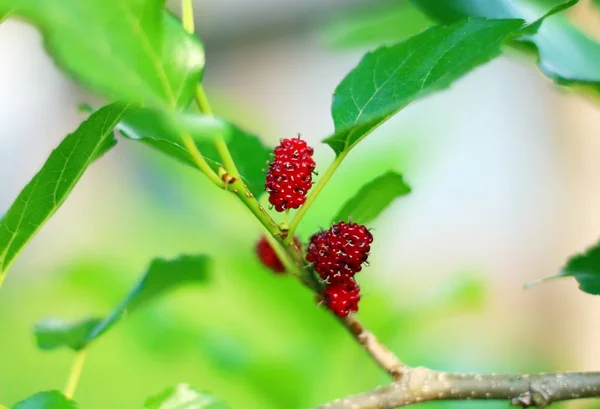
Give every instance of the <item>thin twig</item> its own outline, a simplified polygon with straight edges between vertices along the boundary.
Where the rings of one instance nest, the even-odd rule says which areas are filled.
[[[312,409],[390,409],[433,400],[509,400],[511,405],[524,408],[531,407],[543,408],[554,402],[575,399],[600,397],[600,372],[572,372],[545,374],[488,374],[439,372],[420,367],[410,368],[405,367],[402,378],[388,386],[378,388],[374,390],[317,406]]]
[[[407,367],[399,360],[397,356],[378,340],[374,334],[364,328],[362,325],[354,316],[351,315],[340,320],[346,328],[363,347],[376,363],[396,380],[400,380],[403,376],[404,372]]]

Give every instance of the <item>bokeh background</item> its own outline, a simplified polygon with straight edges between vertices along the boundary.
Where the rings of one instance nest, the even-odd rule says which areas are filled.
[[[307,216],[300,232],[303,239],[325,225],[348,197],[369,180],[390,168],[403,173],[414,192],[397,201],[373,223],[375,241],[371,265],[359,277],[364,295],[358,317],[407,363],[446,370],[503,372],[508,371],[592,370],[600,368],[600,300],[579,291],[574,279],[555,280],[525,291],[522,284],[557,272],[568,256],[595,242],[600,232],[600,105],[559,89],[538,73],[533,63],[509,54],[475,71],[449,89],[408,107],[369,137],[350,155]],[[91,347],[75,398],[83,409],[142,407],[145,398],[181,381],[223,397],[233,408],[301,408],[368,389],[388,380],[326,310],[315,306],[314,297],[290,278],[272,275],[258,264],[252,249],[262,229],[230,195],[213,188],[202,175],[143,146],[122,139],[118,147],[88,170],[72,195],[23,253],[0,292],[0,402],[8,406],[39,390],[62,388],[74,355],[68,351],[41,352],[35,347],[32,326],[45,317],[77,318],[107,313],[119,302],[154,256],[172,257],[182,253],[205,253],[215,258],[210,283],[177,291],[131,316]],[[324,169],[334,155],[320,140],[334,130],[328,111],[334,87],[373,44],[367,39],[358,47],[348,47],[348,23],[386,4],[376,1],[196,0],[197,27],[207,49],[206,86],[216,111],[262,137],[269,145],[299,132],[316,147],[318,168]],[[85,117],[76,109],[81,102],[98,103],[98,99],[70,81],[45,54],[38,31],[19,21],[9,20],[0,25],[0,214],[4,212],[51,151]],[[600,35],[600,15],[583,0],[568,15],[592,37]],[[398,31],[406,36],[418,32],[426,22],[410,11]],[[422,407],[507,407],[506,403],[429,403]],[[594,407],[594,401],[555,405],[559,407]]]

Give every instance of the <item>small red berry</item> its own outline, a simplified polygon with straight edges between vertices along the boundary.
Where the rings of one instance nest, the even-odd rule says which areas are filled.
[[[308,262],[312,263],[313,267],[322,279],[331,282],[333,278],[340,277],[344,277],[351,278],[362,269],[362,264],[367,261],[373,239],[372,235],[365,226],[354,223],[339,222],[333,225],[329,230],[316,233],[311,238],[307,250],[307,254],[306,258]]]
[[[358,312],[358,303],[360,299],[360,288],[353,278],[348,278],[347,280],[334,282],[327,284],[323,294],[323,301],[334,313],[340,317],[347,317],[351,311]]]
[[[262,264],[269,268],[275,272],[280,274],[285,272],[285,268],[283,264],[271,246],[267,239],[263,234],[260,238],[256,245],[256,252],[258,257]],[[294,237],[293,239],[294,245],[298,248],[302,247],[297,237]]]
[[[273,162],[269,164],[269,168],[266,179],[265,189],[269,194],[269,202],[280,212],[290,209],[298,209],[305,201],[307,192],[312,186],[312,174],[315,169],[315,163],[312,158],[313,150],[306,142],[298,138],[283,139],[280,144],[274,150],[274,157]]]

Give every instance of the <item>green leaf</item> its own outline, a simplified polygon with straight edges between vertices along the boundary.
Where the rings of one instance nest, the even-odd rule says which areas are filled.
[[[396,172],[390,171],[376,178],[362,187],[343,207],[334,218],[333,222],[352,219],[355,223],[366,224],[375,219],[379,214],[397,198],[406,195],[412,190],[405,182],[402,176]]]
[[[39,27],[44,37],[46,47],[57,63],[75,78],[91,88],[116,99],[148,102],[171,107],[187,105],[192,97],[195,85],[201,78],[204,65],[203,47],[196,37],[189,35],[175,18],[163,10],[165,0],[113,0],[91,1],[69,0],[0,0],[0,15],[7,14],[21,17]]]
[[[40,322],[35,325],[34,331],[38,347],[44,350],[49,350],[61,346],[66,346],[74,350],[79,350],[85,347],[88,335],[102,322],[102,319],[94,318],[90,318],[82,321],[74,322],[68,322],[56,319],[48,319]]]
[[[600,295],[600,242],[588,249],[583,253],[574,256],[569,259],[559,274],[546,278],[550,279],[562,277],[574,277],[577,281],[581,290],[587,293],[595,295]]]
[[[435,0],[411,0],[411,2],[420,8],[430,16],[435,19],[444,23],[451,23],[469,17],[481,17],[493,19],[512,19],[517,18],[525,20],[529,24],[533,24],[544,18],[574,5],[579,0],[497,0],[492,2],[485,0],[449,0],[442,2]]]
[[[154,115],[154,111],[144,110],[136,110],[127,115],[118,127],[120,133],[126,138],[143,142],[162,152],[195,168],[195,163],[182,144],[180,135],[164,121],[165,117]],[[220,119],[213,119],[227,129],[227,140],[229,149],[241,175],[253,194],[258,197],[264,192],[265,174],[262,170],[266,167],[265,162],[269,160],[272,149],[264,145],[258,137],[248,133]],[[194,127],[189,124],[197,122],[199,118],[207,117],[189,112],[186,117],[184,126],[191,130],[199,149],[213,169],[218,170],[221,165],[218,153],[213,143],[208,143],[202,138],[198,132],[194,135]]]
[[[0,284],[19,253],[43,225],[63,203],[90,164],[114,145],[113,129],[131,106],[120,103],[114,103],[100,109],[81,124],[76,131],[68,135],[52,153],[41,169],[21,192],[0,223]]]
[[[332,115],[335,126],[335,134],[324,141],[338,154],[349,150],[374,129],[398,111],[410,103],[424,96],[448,86],[468,72],[500,54],[503,43],[518,32],[523,23],[523,20],[495,20],[475,19],[460,22],[450,26],[435,26],[404,42],[389,47],[385,46],[365,55],[357,67],[348,74],[335,90],[332,106]]]
[[[537,58],[539,68],[549,77],[560,85],[591,85],[597,90],[600,83],[600,44],[586,36],[583,32],[575,27],[562,15],[554,14],[575,4],[578,0],[546,0],[542,1],[526,0],[500,0],[496,1],[476,0],[450,0],[442,2],[434,0],[411,0],[434,19],[446,24],[468,17],[507,18],[523,18],[536,30],[528,30],[525,35],[511,43],[519,50],[534,54]]]
[[[40,392],[14,405],[11,409],[77,409],[78,407],[76,403],[67,398],[59,391],[43,391],[45,392]]]
[[[420,32],[432,25],[431,21],[417,8],[407,1],[403,1],[382,5],[369,4],[342,16],[338,16],[325,27],[323,34],[324,40],[330,47],[346,48],[401,41]]]
[[[122,134],[127,135],[129,139],[159,139],[173,144],[181,144],[182,134],[189,134],[196,142],[213,143],[220,136],[226,140],[230,139],[233,130],[230,124],[218,118],[190,112],[183,112],[175,114],[151,108],[137,108],[129,111],[117,128]]]
[[[144,409],[227,409],[228,406],[219,399],[210,394],[193,389],[187,384],[178,384],[177,386],[170,388],[159,394],[152,397],[148,398],[144,405]]]
[[[150,301],[169,291],[187,284],[204,282],[208,280],[209,258],[203,255],[184,255],[172,260],[154,259],[145,274],[127,296],[110,315],[102,319],[90,318],[71,323],[54,319],[48,319],[36,324],[34,332],[39,349],[49,350],[61,347],[66,347],[76,350],[81,350],[112,327],[124,316],[132,313]]]

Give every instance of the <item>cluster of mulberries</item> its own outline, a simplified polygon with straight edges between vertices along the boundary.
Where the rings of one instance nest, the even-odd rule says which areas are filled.
[[[313,235],[308,246],[306,260],[312,264],[314,269],[327,284],[323,294],[324,302],[333,312],[342,317],[346,316],[352,311],[358,311],[359,293],[360,289],[353,276],[362,269],[362,265],[367,261],[373,239],[372,235],[365,226],[354,223],[339,222],[335,224],[328,230],[319,232]]]
[[[280,145],[275,148],[273,161],[269,164],[269,168],[266,179],[265,189],[269,194],[269,202],[280,212],[290,209],[297,209],[305,202],[307,193],[312,185],[312,174],[315,169],[315,163],[312,158],[313,150],[307,143],[299,138],[282,139]]]
[[[357,272],[361,271],[363,264],[367,262],[373,237],[365,226],[354,223],[339,222],[333,225],[330,229],[316,233],[311,238],[307,249],[306,260],[311,263],[315,271],[326,284],[322,296],[323,303],[340,317],[346,317],[353,311],[358,311],[358,303],[360,299],[360,289],[354,277]],[[307,191],[312,187],[312,175],[315,169],[315,163],[312,157],[314,150],[299,138],[282,139],[280,146],[275,147],[272,164],[270,163],[265,185],[265,189],[269,194],[269,201],[279,213],[289,209],[296,209],[305,203]],[[286,269],[264,236],[257,243],[256,251],[261,262],[276,273],[283,273]],[[300,242],[294,237],[294,244],[300,250]]]

